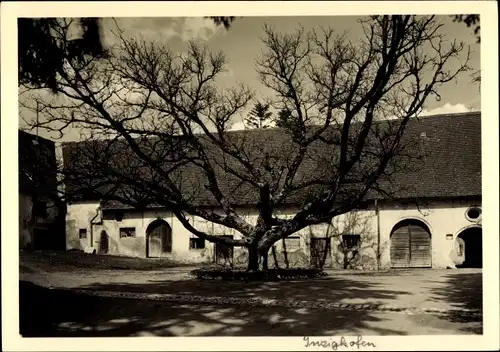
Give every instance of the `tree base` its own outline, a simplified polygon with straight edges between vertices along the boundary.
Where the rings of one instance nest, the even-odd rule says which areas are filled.
[[[198,279],[207,280],[242,281],[292,281],[319,278],[327,275],[322,269],[312,268],[275,269],[261,270],[241,270],[226,268],[204,268],[200,269],[196,269],[190,272],[191,275]]]

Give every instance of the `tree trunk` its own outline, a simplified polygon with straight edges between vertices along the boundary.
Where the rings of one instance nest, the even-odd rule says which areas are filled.
[[[262,256],[262,269],[263,271],[267,271],[268,269],[268,252],[266,251],[267,252],[263,255]]]
[[[323,252],[323,256],[320,269],[321,268],[322,270],[324,266],[325,266],[327,257],[330,253],[330,241],[327,241],[325,245],[324,251]]]
[[[348,256],[349,252],[345,251],[344,252],[344,258],[343,269],[347,269],[349,265],[349,261]]]
[[[258,252],[257,247],[256,245],[250,245],[248,248],[248,260],[247,271],[257,271],[259,268],[259,256]]]
[[[284,256],[285,266],[287,270],[289,267],[288,255],[286,246],[285,241],[283,238],[282,242],[283,240],[283,249],[282,249]]]
[[[279,269],[279,265],[276,253],[276,249],[274,245],[272,247],[272,252],[274,263],[275,268],[278,269]]]

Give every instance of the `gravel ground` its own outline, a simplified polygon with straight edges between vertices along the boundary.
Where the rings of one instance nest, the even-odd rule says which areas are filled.
[[[131,336],[294,336],[371,335],[423,335],[480,334],[482,330],[481,320],[454,316],[423,314],[404,314],[393,312],[359,311],[342,309],[330,310],[304,307],[258,306],[231,304],[183,303],[153,300],[143,300],[79,295],[70,291],[49,290],[23,283],[21,291],[21,334],[26,337],[32,336],[59,337],[108,337]]]
[[[87,289],[118,292],[139,292],[163,294],[191,295],[282,300],[286,299],[304,301],[310,300],[329,303],[386,305],[422,309],[452,310],[457,309],[482,309],[482,275],[480,271],[466,270],[437,270],[417,271],[412,275],[378,275],[350,275],[330,273],[329,277],[313,280],[285,282],[257,282],[247,283],[241,282],[199,281],[189,276],[187,269],[165,270],[148,271],[118,271],[104,270],[73,273],[61,272],[20,272],[20,279],[32,282],[45,287]]]
[[[257,282],[199,281],[188,275],[190,267],[156,267],[147,271],[147,262],[137,261],[135,267],[123,269],[106,269],[105,265],[97,265],[97,269],[86,267],[80,262],[69,271],[67,264],[43,263],[44,257],[21,257],[20,280],[44,287],[51,287],[50,294],[30,294],[19,304],[25,317],[25,334],[32,336],[134,336],[150,335],[175,336],[219,335],[291,335],[324,335],[354,333],[380,335],[482,333],[482,270],[399,270],[367,272],[327,270],[329,275],[325,278],[303,281],[277,282]],[[53,295],[69,297],[69,302],[80,302],[65,308],[61,298],[54,299]],[[119,263],[125,266],[125,261],[110,259],[107,265]],[[38,308],[51,309],[49,313],[37,312]],[[87,293],[74,298],[78,291]]]

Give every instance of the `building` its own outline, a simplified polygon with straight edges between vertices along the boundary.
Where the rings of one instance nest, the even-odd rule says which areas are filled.
[[[373,269],[380,268],[431,268],[478,267],[482,266],[481,191],[481,113],[472,113],[432,116],[410,121],[404,138],[412,138],[428,151],[417,167],[395,175],[394,184],[401,186],[390,200],[370,193],[360,209],[338,217],[330,224],[312,226],[276,244],[268,257],[271,267],[276,259],[279,265],[341,267]],[[168,258],[189,263],[212,262],[242,264],[246,263],[246,250],[241,248],[228,248],[201,240],[187,231],[168,209],[152,206],[141,209],[133,209],[116,202],[84,195],[68,204],[66,219],[67,249],[89,249],[98,253],[141,257]],[[245,213],[250,222],[256,218],[255,202],[243,192],[234,196],[239,211]],[[195,227],[215,234],[238,237],[238,232],[193,218]],[[292,202],[279,209],[281,216],[293,216],[297,207]],[[237,133],[253,133],[255,138],[260,138],[258,133],[279,134],[277,128],[265,132],[256,130]],[[65,146],[65,164],[69,149],[76,147],[75,143]]]
[[[64,220],[65,212],[65,204],[58,198],[57,187],[57,177],[56,150],[54,142],[19,130],[18,134],[19,188],[19,249],[55,249],[64,250],[65,246]]]

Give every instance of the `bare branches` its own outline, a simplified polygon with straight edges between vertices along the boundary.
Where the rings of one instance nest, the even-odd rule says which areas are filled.
[[[91,59],[84,62],[67,61],[58,73],[60,83],[57,89],[58,96],[50,101],[34,95],[37,111],[41,116],[35,124],[40,127],[59,132],[61,136],[68,128],[79,127],[89,132],[87,139],[106,135],[118,137],[128,147],[119,151],[132,153],[135,164],[119,165],[103,164],[103,160],[118,159],[118,154],[108,155],[95,164],[108,171],[108,178],[93,167],[94,175],[104,177],[116,196],[117,188],[123,189],[120,197],[126,202],[131,201],[129,192],[123,190],[128,187],[135,189],[135,194],[151,192],[146,198],[158,199],[166,205],[177,207],[186,202],[172,175],[183,164],[203,170],[208,181],[208,188],[229,216],[225,218],[205,215],[215,222],[225,222],[228,227],[236,226],[241,233],[249,233],[248,224],[234,219],[236,214],[218,186],[211,160],[207,156],[199,139],[195,134],[198,127],[215,142],[237,156],[235,150],[221,138],[216,139],[212,131],[214,126],[222,136],[228,121],[251,99],[251,92],[244,86],[219,93],[213,83],[216,76],[224,71],[225,59],[221,53],[212,54],[206,46],[198,46],[191,42],[187,55],[174,55],[168,48],[157,43],[127,38],[119,30],[120,46],[112,49],[110,57],[96,62]],[[171,142],[174,135],[184,142],[183,159],[172,165],[165,165],[162,159],[173,153],[180,153]],[[58,27],[59,39],[65,46],[69,25],[63,23]],[[158,144],[152,146],[151,138],[163,140],[162,150],[158,152]],[[36,106],[25,104],[24,108],[33,110]],[[162,194],[170,195],[164,203]],[[107,197],[113,196],[106,192]]]
[[[245,239],[232,241],[233,245],[257,246],[263,254],[274,242],[308,226],[330,221],[334,217],[356,208],[370,191],[388,195],[392,192],[384,187],[395,174],[411,166],[421,155],[408,147],[413,141],[402,140],[408,122],[420,112],[430,97],[439,98],[439,88],[467,70],[468,56],[462,43],[448,42],[440,31],[441,26],[434,17],[406,16],[374,16],[360,22],[364,36],[360,42],[352,43],[346,33],[338,34],[329,27],[306,32],[302,27],[291,33],[281,34],[266,25],[262,40],[266,49],[256,61],[256,69],[262,83],[275,94],[265,101],[276,111],[280,129],[228,132],[229,123],[253,101],[253,91],[241,83],[222,90],[216,82],[227,68],[227,60],[222,52],[210,52],[209,47],[190,42],[186,52],[178,53],[161,43],[135,38],[126,38],[120,29],[115,33],[120,42],[102,59],[67,60],[58,72],[57,96],[51,98],[30,89],[22,94],[31,96],[21,107],[38,113],[40,117],[35,126],[63,134],[68,128],[79,127],[85,130],[88,149],[78,159],[87,161],[73,170],[66,167],[66,177],[72,171],[72,182],[99,194],[134,206],[161,205],[170,208],[189,231],[208,240],[218,240],[189,224],[187,214],[237,230]],[[238,211],[237,206],[250,200],[259,208],[256,225],[250,224]],[[292,201],[302,206],[292,219],[280,219],[274,214],[277,208]],[[56,32],[62,46],[66,45],[68,26],[63,22]],[[209,211],[204,206],[220,207],[221,214]],[[271,119],[271,112],[266,107],[263,117]]]
[[[439,97],[438,92],[440,87],[467,70],[468,55],[463,56],[464,47],[462,43],[448,42],[440,32],[441,25],[432,17],[402,16],[375,16],[361,22],[366,37],[358,46],[348,41],[346,35],[336,35],[330,28],[305,34],[300,30],[293,34],[281,36],[266,28],[268,50],[262,60],[258,62],[263,83],[277,94],[275,105],[295,113],[293,121],[290,125],[294,139],[299,145],[287,174],[279,199],[301,187],[320,186],[312,201],[304,206],[294,218],[296,225],[286,230],[293,232],[301,229],[303,224],[314,224],[353,209],[363,198],[370,189],[374,189],[378,179],[391,173],[389,165],[404,151],[400,143],[408,121],[420,112],[426,100],[431,96]],[[329,177],[296,182],[297,167],[304,162],[305,150],[314,141],[326,141],[337,148]],[[316,111],[316,128],[307,129],[308,135],[304,134],[305,111],[311,111],[312,106]],[[379,121],[388,117],[394,118],[381,129]],[[450,62],[464,59],[449,70]],[[341,201],[341,194],[347,194],[348,202]],[[300,73],[293,69],[302,64]]]

